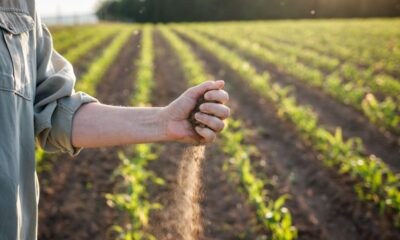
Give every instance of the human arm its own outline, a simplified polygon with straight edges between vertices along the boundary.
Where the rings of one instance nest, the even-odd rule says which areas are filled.
[[[129,144],[170,141],[175,141],[189,143],[207,143],[212,142],[215,138],[217,133],[223,130],[224,126],[223,120],[229,117],[230,112],[229,108],[224,105],[228,100],[229,96],[223,89],[224,85],[224,81],[209,81],[189,89],[173,102],[165,107],[142,108],[130,107],[120,107],[105,105],[98,103],[87,104],[81,107],[74,117],[72,131],[72,144],[76,147],[100,147]],[[219,103],[207,103],[200,107],[201,113],[196,115],[196,119],[205,124],[209,128],[197,128],[195,132],[188,120],[190,112],[194,109],[198,98],[205,94],[206,100],[218,102]]]

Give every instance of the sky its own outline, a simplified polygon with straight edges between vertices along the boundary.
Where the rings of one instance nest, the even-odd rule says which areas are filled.
[[[65,16],[85,14],[90,13],[94,13],[96,4],[100,0],[36,0],[37,8],[42,17],[56,16],[60,15]]]

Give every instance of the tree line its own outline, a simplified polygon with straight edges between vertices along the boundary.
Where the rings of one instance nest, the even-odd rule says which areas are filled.
[[[400,0],[103,0],[99,6],[97,12],[99,18],[105,20],[114,20],[134,22],[164,22],[217,21],[240,20],[273,19],[321,18],[338,18],[361,17],[391,17],[400,16]]]

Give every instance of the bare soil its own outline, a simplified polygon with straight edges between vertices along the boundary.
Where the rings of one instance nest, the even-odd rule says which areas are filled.
[[[119,214],[116,210],[107,206],[104,194],[113,192],[116,182],[110,177],[119,164],[117,153],[118,148],[110,148],[106,149],[85,149],[76,159],[65,155],[61,155],[54,158],[52,171],[46,172],[41,175],[41,196],[39,208],[39,239],[113,239],[110,228],[115,222]],[[139,50],[137,46],[140,40],[140,35],[132,35],[126,47],[122,50],[114,64],[109,69],[97,88],[97,98],[104,103],[118,105],[128,105],[133,86],[133,79],[132,74],[134,70],[133,59],[137,58]]]
[[[285,189],[292,197],[289,201],[290,208],[294,213],[294,223],[300,230],[300,238],[307,239],[395,239],[400,237],[399,233],[391,224],[390,220],[379,215],[375,208],[360,202],[355,195],[352,189],[352,182],[345,176],[337,174],[335,170],[324,167],[316,155],[307,145],[301,141],[291,125],[278,118],[274,107],[259,96],[255,92],[250,90],[247,84],[240,77],[218,61],[214,56],[202,50],[187,38],[183,37],[192,46],[196,53],[203,61],[209,72],[218,77],[227,81],[233,105],[236,110],[245,121],[247,126],[257,132],[254,142],[266,158],[266,166],[270,166],[274,169],[278,184],[281,189]]]

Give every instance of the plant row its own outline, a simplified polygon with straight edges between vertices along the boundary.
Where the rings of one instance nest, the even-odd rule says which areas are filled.
[[[315,50],[326,55],[337,57],[344,61],[368,68],[376,72],[384,72],[399,76],[400,72],[398,67],[400,55],[400,49],[396,44],[396,37],[400,33],[399,28],[399,21],[387,20],[369,21],[354,21],[350,22],[336,21],[305,22],[272,24],[263,23],[256,26],[242,25],[247,28],[274,39],[280,42],[284,42],[301,47]]]
[[[124,27],[120,26],[116,26],[112,27],[111,26],[107,26],[98,31],[84,42],[80,44],[76,47],[69,49],[64,55],[64,56],[69,62],[73,64],[75,63],[86,54],[90,53],[92,51],[105,42],[109,39],[114,37],[119,32],[123,31]]]
[[[97,33],[101,31],[104,26],[103,25],[99,25],[84,31],[83,31],[79,34],[75,36],[72,36],[62,41],[55,41],[54,43],[54,47],[58,52],[63,54],[64,53],[74,46],[81,44],[81,43],[86,41],[86,40],[96,36]]]
[[[248,39],[260,44],[260,45],[283,55],[282,57],[291,57],[308,63],[311,67],[324,70],[328,74],[337,75],[346,80],[365,88],[374,93],[380,93],[385,96],[389,96],[395,99],[400,103],[400,98],[398,94],[400,90],[400,81],[392,76],[382,73],[376,74],[372,68],[364,69],[349,61],[347,61],[339,67],[340,59],[325,55],[312,50],[289,44],[275,41],[262,35],[257,32],[253,32]],[[324,71],[320,73],[323,75]]]
[[[63,43],[63,42],[67,42],[79,35],[92,28],[94,26],[86,25],[82,25],[80,26],[70,27],[66,27],[59,30],[55,32],[52,36],[53,41],[54,45],[64,44]]]
[[[112,41],[103,51],[100,57],[91,63],[87,72],[83,76],[77,83],[76,89],[87,93],[90,95],[96,95],[96,89],[97,84],[102,78],[108,69],[112,64],[120,52],[122,48],[127,42],[129,38],[133,32],[133,27],[124,27]]]
[[[134,90],[134,94],[132,98],[132,105],[148,105],[150,102],[151,92],[154,86],[154,52],[152,32],[153,32],[151,25],[146,25],[143,30],[141,50],[140,57],[135,63],[135,67],[137,70],[137,72]]]
[[[257,177],[253,166],[251,157],[259,155],[256,147],[248,144],[244,144],[245,133],[247,132],[241,121],[230,119],[226,130],[221,133],[222,138],[220,144],[224,152],[230,159],[224,163],[224,169],[229,170],[230,177],[231,181],[239,180],[243,189],[247,193],[249,202],[256,207],[257,214],[258,218],[261,222],[271,234],[271,239],[276,240],[285,240],[296,239],[298,235],[297,229],[293,226],[292,217],[289,211],[284,205],[289,195],[282,195],[275,200],[272,200],[265,187],[265,183],[263,179]]]
[[[241,121],[230,121],[229,128],[222,133],[222,137],[221,146],[225,153],[229,156],[230,160],[226,162],[229,166],[230,171],[228,171],[232,178],[240,182],[248,197],[248,201],[256,207],[257,213],[259,220],[267,230],[271,232],[273,239],[286,240],[295,239],[297,236],[297,230],[293,227],[290,212],[283,206],[287,196],[282,196],[275,200],[271,199],[266,193],[264,189],[265,185],[264,181],[256,176],[250,159],[249,150],[255,147],[243,144],[243,131]],[[179,58],[186,79],[188,79],[190,85],[196,85],[205,81],[210,78],[205,71],[202,62],[194,55],[189,46],[185,43],[166,27],[161,29],[163,35],[170,44]]]
[[[148,198],[147,184],[151,182],[160,185],[164,184],[163,180],[147,169],[148,162],[157,159],[159,150],[156,149],[154,145],[148,144],[139,144],[132,147],[133,153],[126,155],[120,151],[119,157],[122,163],[115,172],[115,176],[122,178],[122,182],[120,183],[118,193],[105,195],[111,206],[115,206],[119,209],[127,213],[129,217],[129,223],[123,226],[115,225],[114,229],[118,234],[118,239],[133,240],[156,239],[147,230],[149,219],[149,211],[161,208],[160,204],[150,202]],[[143,31],[142,40],[142,47],[140,57],[134,64],[139,68],[135,80],[137,87],[132,97],[132,102],[141,105],[148,105],[150,98],[150,91],[153,85],[153,63],[154,55],[153,51],[152,30],[150,26],[145,26]]]
[[[328,166],[337,168],[341,174],[347,174],[352,177],[355,181],[354,189],[360,199],[375,203],[379,208],[382,213],[387,213],[394,218],[396,227],[400,225],[400,193],[398,187],[400,180],[400,176],[393,173],[383,161],[373,156],[366,156],[363,152],[363,147],[361,142],[358,138],[343,139],[340,128],[333,133],[318,125],[318,116],[307,106],[301,106],[296,103],[296,100],[288,95],[289,91],[287,88],[282,88],[276,84],[271,85],[268,73],[258,74],[255,68],[248,62],[225,47],[214,41],[186,28],[177,28],[179,32],[189,38],[208,52],[213,55],[235,72],[256,92],[261,96],[275,104],[279,116],[292,122],[296,127],[299,134],[306,142],[310,142],[312,146],[319,154],[319,156],[324,162]]]
[[[293,76],[307,83],[312,86],[320,88],[340,101],[350,105],[361,111],[367,116],[370,121],[374,123],[379,127],[383,126],[387,130],[400,135],[400,115],[398,114],[400,110],[396,101],[389,97],[382,101],[377,100],[373,94],[369,92],[367,87],[358,85],[356,82],[343,82],[338,74],[333,74],[326,77],[321,71],[306,66],[298,61],[294,58],[284,57],[248,40],[240,38],[225,31],[223,32],[213,33],[213,37],[244,51],[261,60],[273,64]]]

